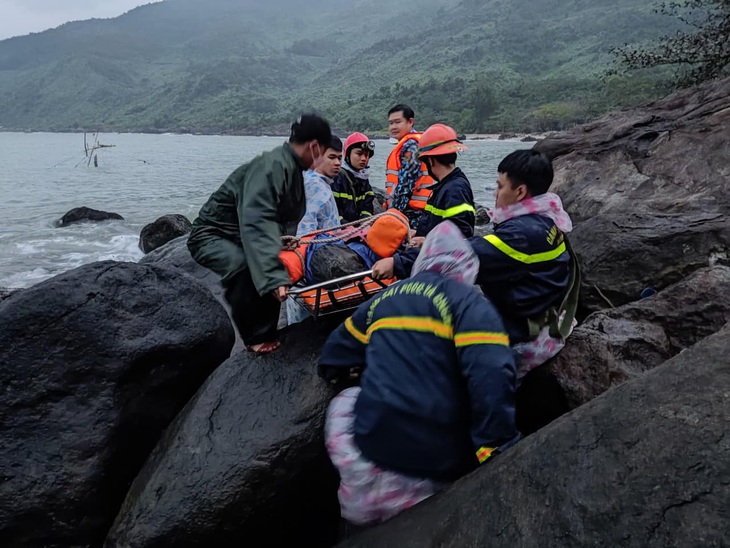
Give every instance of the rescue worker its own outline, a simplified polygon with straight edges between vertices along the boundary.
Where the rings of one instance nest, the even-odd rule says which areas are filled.
[[[386,193],[388,197],[385,208],[395,208],[407,214],[411,222],[412,228],[417,228],[419,219],[425,208],[434,182],[425,165],[417,159],[418,143],[422,134],[414,130],[415,113],[412,108],[402,104],[398,104],[390,109],[388,116],[389,131],[391,136],[398,141],[387,160],[386,169]]]
[[[319,160],[331,141],[331,131],[327,121],[313,114],[304,114],[292,125],[289,141],[271,151],[262,153],[233,172],[218,190],[214,192],[203,206],[194,222],[188,241],[189,252],[197,262],[221,276],[226,300],[230,305],[233,319],[248,350],[260,354],[272,352],[281,345],[276,339],[281,302],[285,301],[291,280],[278,255],[282,248],[281,235],[296,235],[297,226],[305,212],[306,206],[302,172]]]
[[[554,177],[551,161],[544,154],[534,150],[518,150],[505,157],[499,165],[494,209],[489,213],[494,225],[494,233],[483,237],[474,237],[469,240],[480,262],[477,284],[500,312],[516,354],[519,380],[530,370],[546,361],[561,349],[575,322],[580,275],[577,260],[571,253],[566,236],[572,229],[572,223],[558,196],[548,192]],[[412,255],[402,252],[394,263],[394,275],[400,279],[408,278],[413,265]]]
[[[487,296],[500,311],[516,355],[519,380],[529,371],[557,354],[576,323],[574,319],[577,307],[580,276],[577,260],[570,249],[567,235],[574,227],[558,195],[548,192],[554,177],[551,160],[543,153],[531,149],[516,151],[505,157],[499,165],[494,209],[489,212],[495,232],[482,238],[472,238],[471,243],[481,262],[477,282]]]
[[[421,245],[427,234],[442,221],[449,220],[455,224],[466,238],[473,236],[476,217],[475,205],[471,186],[463,171],[455,165],[458,152],[467,149],[458,139],[456,132],[450,127],[443,124],[434,124],[423,133],[419,142],[418,157],[426,166],[429,174],[436,183],[431,187],[432,191],[411,243],[417,247]],[[384,258],[374,265],[373,270],[376,279],[391,278],[394,274],[395,262],[403,260],[412,264],[418,254],[418,249],[411,248],[388,258]],[[407,254],[405,260],[400,256]]]
[[[341,224],[355,221],[372,216],[374,212],[374,194],[369,181],[369,171],[368,164],[374,153],[374,142],[362,133],[357,132],[348,136],[345,141],[342,167],[333,184],[332,189],[337,204]]]
[[[301,236],[317,230],[335,228],[340,225],[340,219],[337,204],[332,190],[333,178],[337,176],[342,165],[342,142],[340,138],[333,136],[322,158],[314,168],[304,172],[304,186],[306,201],[306,212],[298,226],[297,235]]]
[[[360,387],[346,389],[332,400],[324,424],[327,450],[341,477],[339,496],[342,518],[356,526],[369,525],[385,520],[422,501],[485,462],[519,438],[514,416],[515,366],[503,324],[495,308],[473,287],[479,260],[454,224],[448,221],[438,225],[427,237],[413,269],[413,279],[394,285],[360,306],[355,313],[334,331],[323,348],[319,363],[319,375],[332,382],[349,375],[352,369],[362,370]]]

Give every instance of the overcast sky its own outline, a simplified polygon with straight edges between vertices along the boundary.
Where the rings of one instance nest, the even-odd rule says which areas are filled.
[[[137,6],[149,3],[153,0],[0,0],[0,40],[14,36],[37,32],[56,27],[66,22],[85,19],[115,17]]]

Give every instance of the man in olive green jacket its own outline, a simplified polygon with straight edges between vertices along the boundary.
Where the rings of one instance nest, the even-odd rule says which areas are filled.
[[[193,257],[198,263],[222,276],[226,299],[230,305],[233,319],[248,350],[258,353],[267,353],[278,349],[276,334],[281,302],[285,302],[291,281],[278,256],[282,248],[281,235],[296,235],[297,225],[305,213],[306,205],[302,172],[312,166],[321,156],[331,141],[331,130],[327,121],[315,115],[303,115],[292,126],[289,141],[276,149],[263,153],[234,171],[217,191],[212,194],[195,219],[188,241],[188,247]]]

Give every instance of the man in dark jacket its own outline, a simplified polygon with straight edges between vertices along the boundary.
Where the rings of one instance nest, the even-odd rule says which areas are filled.
[[[391,287],[364,304],[330,336],[321,353],[319,374],[330,381],[349,374],[352,368],[362,370],[361,387],[344,390],[331,404],[325,426],[326,446],[342,480],[339,495],[343,517],[352,524],[363,525],[385,520],[425,498],[470,471],[519,438],[514,419],[515,364],[498,311],[472,287],[479,265],[473,251],[453,223],[446,221],[431,231],[415,264],[413,278]]]
[[[282,248],[281,236],[296,234],[297,226],[304,214],[306,206],[302,172],[310,167],[321,157],[331,140],[331,131],[327,121],[315,115],[303,115],[292,125],[289,141],[276,149],[261,154],[235,170],[203,206],[194,222],[188,241],[188,247],[195,261],[220,275],[225,289],[225,297],[231,307],[234,321],[243,340],[251,352],[266,353],[277,349],[276,333],[281,303],[286,300],[290,279],[278,256]]]

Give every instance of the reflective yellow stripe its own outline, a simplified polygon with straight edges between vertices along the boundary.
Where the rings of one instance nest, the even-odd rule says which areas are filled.
[[[363,211],[359,213],[362,215],[368,216],[372,216],[372,213],[371,213],[367,211]]]
[[[347,199],[352,200],[354,199],[353,196],[345,193],[341,193],[333,192],[333,196],[336,198]]]
[[[509,339],[508,334],[496,332],[465,332],[455,334],[454,339],[456,348],[459,348],[474,345],[498,345],[509,346]]]
[[[502,252],[512,258],[520,262],[527,264],[531,264],[550,261],[556,259],[566,251],[566,246],[564,242],[559,245],[556,249],[531,255],[516,250],[505,243],[498,237],[494,233],[483,237],[490,243]]]
[[[367,333],[369,337],[374,332],[381,329],[418,331],[419,332],[431,333],[439,337],[449,339],[453,339],[453,328],[433,318],[423,317],[390,317],[376,321],[368,328]]]
[[[449,208],[445,210],[437,208],[431,205],[427,205],[425,209],[426,211],[443,218],[447,218],[452,217],[465,212],[470,212],[475,214],[475,207],[467,203],[465,203],[460,205]]]
[[[367,192],[361,196],[356,197],[355,199],[356,201],[360,201],[363,200],[369,196],[374,196],[374,193],[370,191]]]
[[[483,463],[491,457],[494,450],[494,448],[485,447],[481,447],[476,453],[476,455],[480,464]]]
[[[367,344],[369,340],[369,336],[357,329],[354,325],[350,316],[345,320],[344,325],[347,331],[358,341],[363,344]]]

